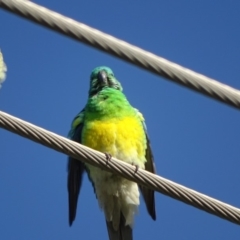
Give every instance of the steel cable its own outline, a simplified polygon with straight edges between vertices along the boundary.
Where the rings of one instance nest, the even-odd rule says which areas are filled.
[[[177,83],[211,97],[240,109],[240,91],[205,76],[183,67],[151,53],[141,49],[128,43],[83,24],[43,7],[29,1],[19,0],[0,0],[0,7],[44,26],[80,41],[84,43],[122,59]]]
[[[53,149],[66,154],[72,157],[99,167],[107,171],[113,172],[147,187],[183,202],[232,222],[240,225],[240,209],[227,204],[195,191],[178,184],[159,176],[140,169],[136,171],[135,167],[114,158],[112,158],[109,162],[104,154],[77,143],[68,139],[53,133],[5,113],[0,111],[0,127]]]

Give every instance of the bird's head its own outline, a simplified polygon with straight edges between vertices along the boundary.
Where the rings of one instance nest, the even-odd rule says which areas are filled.
[[[91,73],[90,78],[90,85],[89,96],[93,96],[94,95],[103,89],[107,87],[116,89],[120,91],[124,90],[123,89],[119,81],[114,77],[114,73],[113,72],[109,67],[101,66],[100,67],[96,67]]]

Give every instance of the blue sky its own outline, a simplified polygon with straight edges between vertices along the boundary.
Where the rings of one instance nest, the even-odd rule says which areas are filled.
[[[73,117],[86,104],[90,72],[95,66],[104,65],[111,67],[122,84],[129,101],[144,114],[152,144],[158,174],[169,179],[240,208],[239,170],[240,166],[239,111],[233,108],[196,93],[113,57],[4,11],[0,9],[1,34],[0,45],[8,67],[8,75],[0,91],[0,110],[1,110],[66,137]],[[240,35],[239,31],[240,17],[240,4],[239,0],[225,1],[221,0],[183,1],[112,1],[108,0],[96,1],[66,1],[38,0],[37,3],[154,53],[193,70],[240,89]],[[1,158],[0,165],[0,239],[50,240],[81,239],[107,239],[107,234],[104,217],[97,204],[91,185],[85,175],[82,193],[80,197],[77,218],[72,227],[68,227],[68,210],[66,180],[66,156],[4,130],[0,129]],[[135,222],[134,238],[138,240],[153,239],[200,239],[239,239],[240,230],[238,226],[163,195],[156,193],[157,222],[153,222],[147,214],[145,207],[142,203]]]

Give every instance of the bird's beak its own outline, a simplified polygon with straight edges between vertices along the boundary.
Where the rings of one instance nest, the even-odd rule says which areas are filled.
[[[107,73],[104,71],[100,71],[98,74],[97,78],[98,78],[99,83],[103,86],[109,85],[108,84]]]

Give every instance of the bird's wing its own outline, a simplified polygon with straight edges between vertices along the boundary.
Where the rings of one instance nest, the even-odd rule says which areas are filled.
[[[150,144],[150,141],[147,134],[147,130],[144,118],[142,114],[136,109],[137,116],[139,117],[141,121],[145,132],[146,138],[146,151],[145,155],[147,162],[146,160],[145,166],[145,170],[150,172],[152,173],[156,173],[155,164],[154,165],[154,160]],[[141,186],[139,186],[143,196],[148,212],[154,221],[155,219],[156,221],[155,202],[154,191],[145,187]]]
[[[77,207],[78,199],[79,194],[82,182],[82,180],[85,168],[84,163],[69,156],[68,161],[68,187],[69,209],[69,222],[70,226],[71,226],[76,216]],[[84,114],[84,108],[74,119],[72,123],[71,129],[69,132],[68,137],[72,140],[81,143],[82,135],[83,124]]]

